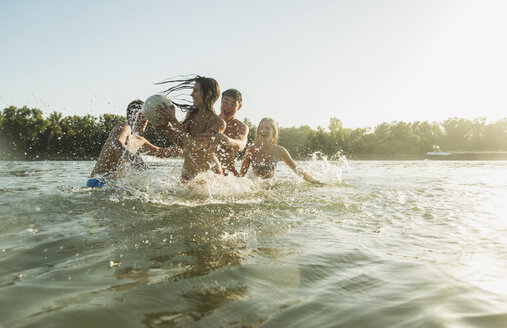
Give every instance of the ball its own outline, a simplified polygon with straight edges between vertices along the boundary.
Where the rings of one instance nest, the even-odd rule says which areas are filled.
[[[155,126],[160,125],[168,123],[163,119],[158,111],[158,106],[164,103],[169,106],[173,105],[171,101],[164,95],[159,94],[155,94],[147,98],[142,107],[143,114],[148,121]]]

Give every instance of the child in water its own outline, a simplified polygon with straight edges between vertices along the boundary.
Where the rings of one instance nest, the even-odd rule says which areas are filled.
[[[313,183],[322,184],[321,182],[315,179],[302,169],[297,166],[286,149],[284,147],[277,145],[278,137],[278,125],[272,118],[263,118],[260,122],[257,129],[254,145],[248,147],[245,154],[241,168],[240,175],[245,176],[251,164],[255,176],[265,179],[275,178],[275,170],[278,159],[282,159],[294,172],[306,180]]]

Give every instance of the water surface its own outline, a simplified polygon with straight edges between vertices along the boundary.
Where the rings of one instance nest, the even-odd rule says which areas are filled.
[[[127,178],[121,185],[102,190],[82,188],[94,162],[0,162],[0,327],[11,327],[498,327],[507,326],[507,162],[362,161],[346,163],[320,161],[300,164],[329,183],[321,187],[305,183],[281,163],[277,170],[279,179],[271,183],[231,177],[211,180],[186,188],[177,181],[182,161],[164,160],[149,163],[153,170]]]

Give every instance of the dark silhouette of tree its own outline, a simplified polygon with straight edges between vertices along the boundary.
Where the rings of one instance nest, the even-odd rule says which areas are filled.
[[[279,144],[285,147],[295,159],[307,159],[317,152],[332,159],[342,154],[354,158],[394,158],[401,155],[423,155],[437,146],[444,151],[507,151],[507,118],[487,125],[484,117],[471,120],[460,118],[450,118],[441,123],[433,122],[384,122],[372,128],[362,128],[352,129],[344,128],[340,119],[332,117],[327,128],[320,127],[313,129],[308,126],[280,128],[279,135]],[[90,115],[81,116],[73,115],[64,117],[61,113],[53,112],[45,119],[40,109],[18,108],[11,106],[0,112],[0,160],[67,159],[96,159],[111,130],[115,125],[126,122],[126,117],[112,114],[104,114],[97,118]],[[152,143],[161,147],[170,147],[171,143],[164,133],[149,124],[143,135]],[[253,144],[256,132],[256,125],[246,118],[245,123],[249,127],[248,144]]]

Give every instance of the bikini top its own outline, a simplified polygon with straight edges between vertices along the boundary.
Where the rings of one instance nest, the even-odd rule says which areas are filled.
[[[278,155],[275,147],[274,152],[274,157],[273,161],[269,163],[269,162],[264,161],[258,162],[256,156],[258,154],[254,154],[253,160],[252,162],[252,166],[255,171],[274,171],[276,167],[278,160]]]

